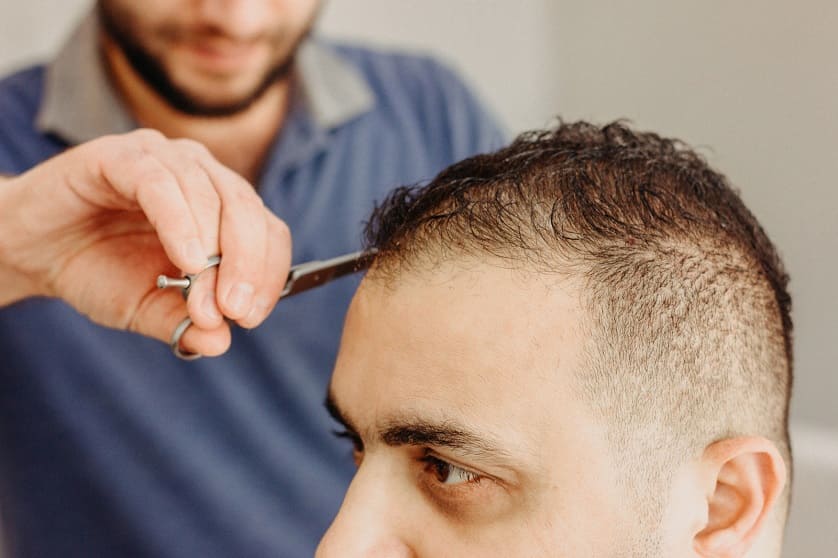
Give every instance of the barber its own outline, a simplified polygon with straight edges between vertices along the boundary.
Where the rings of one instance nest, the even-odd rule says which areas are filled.
[[[338,507],[354,468],[344,446],[333,440],[322,399],[337,349],[342,319],[358,278],[343,279],[275,306],[291,262],[324,259],[359,249],[362,220],[394,185],[424,181],[455,160],[501,145],[503,136],[475,99],[452,73],[430,59],[333,44],[309,35],[320,6],[315,0],[214,2],[101,0],[50,64],[25,69],[0,81],[0,243],[0,506],[5,544],[11,556],[119,556],[123,557],[310,556]],[[155,289],[157,274],[199,273],[217,253],[222,264],[199,274],[187,301],[176,290]],[[182,349],[211,357],[188,362],[175,358],[166,343],[186,315],[194,322],[181,339]]]
[[[190,352],[213,356],[224,353],[230,345],[230,328],[224,318],[251,329],[263,321],[276,303],[290,264],[291,242],[287,225],[266,208],[249,182],[214,158],[201,144],[189,139],[170,140],[155,130],[142,130],[90,141],[39,165],[16,178],[0,179],[0,206],[5,210],[0,229],[0,286],[0,304],[5,306],[26,298],[41,296],[61,299],[99,324],[166,340],[186,313],[195,325],[186,332],[183,342]],[[196,275],[204,269],[209,254],[225,253],[218,270],[218,281],[197,280],[186,302],[176,292],[155,289],[154,272],[177,268]]]

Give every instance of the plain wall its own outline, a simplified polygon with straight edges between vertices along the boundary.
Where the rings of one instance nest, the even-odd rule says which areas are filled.
[[[633,2],[521,0],[334,0],[327,2],[320,27],[323,34],[385,46],[418,49],[440,55],[462,71],[512,132],[548,124],[555,115],[603,122],[626,116],[639,127],[675,136],[701,148],[707,159],[731,179],[781,251],[792,279],[791,288],[794,300],[796,377],[792,411],[796,444],[796,488],[788,541],[790,557],[825,556],[838,548],[837,519],[832,507],[838,496],[838,298],[834,294],[838,266],[838,79],[838,3],[825,0],[790,2],[743,0],[738,1],[674,2],[666,0],[638,0]],[[49,53],[60,43],[73,21],[91,2],[84,0],[33,0],[0,4],[0,71],[5,72]]]
[[[665,0],[643,0],[631,2],[550,1],[336,0],[330,3],[321,26],[332,35],[361,38],[378,43],[409,45],[436,52],[457,64],[513,131],[545,124],[555,115],[603,122],[626,117],[640,127],[676,136],[696,146],[741,189],[743,196],[780,250],[792,277],[796,339],[795,417],[838,430],[838,297],[834,293],[838,266],[838,70],[838,3],[747,1],[672,2]]]

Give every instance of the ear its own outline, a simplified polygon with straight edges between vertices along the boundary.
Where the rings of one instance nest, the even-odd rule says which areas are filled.
[[[766,524],[767,519],[786,483],[786,465],[776,446],[769,440],[759,437],[741,437],[714,442],[705,450],[702,461],[708,476],[707,523],[694,537],[694,548],[698,555],[704,558],[737,558],[745,556]]]

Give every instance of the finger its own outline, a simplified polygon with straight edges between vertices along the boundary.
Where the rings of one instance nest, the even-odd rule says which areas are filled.
[[[132,138],[130,145],[114,152],[111,156],[104,157],[100,165],[100,171],[104,180],[121,195],[130,200],[135,200],[155,230],[170,261],[185,272],[198,272],[207,260],[200,236],[200,232],[176,177],[154,154],[155,149],[148,146],[152,136],[139,136]]]
[[[221,200],[210,178],[201,164],[201,159],[211,157],[205,147],[191,140],[175,140],[170,143],[170,149],[159,155],[162,163],[175,175],[192,214],[192,218],[197,224],[205,255],[205,258],[220,253],[219,236]],[[190,316],[196,326],[206,329],[214,329],[222,323],[223,317],[216,302],[216,294],[215,269],[208,269],[200,272],[192,285],[187,303]]]
[[[225,322],[223,326],[215,329],[209,330],[200,329],[194,324],[188,328],[181,338],[179,345],[181,352],[192,353],[196,353],[202,356],[210,357],[219,356],[224,353],[230,348],[231,342],[231,334],[230,327]],[[180,322],[179,320],[172,329],[172,333]],[[167,342],[171,342],[171,333],[170,338]]]
[[[291,236],[287,225],[272,213],[268,211],[266,219],[267,229],[267,239],[265,261],[265,269],[262,281],[256,292],[251,310],[246,317],[238,322],[244,328],[254,328],[263,322],[272,311],[278,300],[288,275],[291,263]]]
[[[221,211],[219,244],[223,257],[218,271],[217,288],[217,302],[223,314],[234,320],[245,318],[251,311],[257,290],[261,291],[262,284],[265,279],[265,263],[268,228],[266,224],[266,214],[269,213],[251,185],[239,175],[212,159],[204,159],[205,168],[221,198]]]
[[[171,290],[160,290],[149,293],[139,306],[132,320],[127,329],[159,340],[169,345],[174,330],[186,315],[186,305],[180,294]],[[219,327],[208,329],[201,328],[194,324],[183,334],[180,345],[182,351],[198,353],[205,356],[216,356],[224,353],[229,348],[231,341],[231,332],[228,324],[222,321]]]
[[[198,228],[206,252],[205,257],[218,254],[219,246],[218,241],[221,203],[221,199],[210,177],[204,168],[203,161],[213,158],[208,149],[198,142],[186,139],[178,139],[171,142],[173,148],[160,155],[162,161],[175,175]]]
[[[189,316],[198,327],[206,329],[213,329],[219,326],[225,320],[217,303],[216,287],[217,283],[217,267],[214,266],[206,269],[193,277],[186,304]]]

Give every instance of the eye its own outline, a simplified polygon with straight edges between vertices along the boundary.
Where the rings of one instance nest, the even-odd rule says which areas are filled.
[[[413,455],[413,469],[418,487],[432,507],[450,519],[464,525],[481,518],[485,520],[495,516],[512,503],[507,490],[502,481],[490,474],[476,471],[453,463],[442,457],[433,448],[421,448],[419,455]]]
[[[460,485],[470,483],[478,483],[483,478],[481,475],[457,466],[431,455],[427,455],[420,460],[425,464],[425,471],[433,475],[440,484],[447,485]]]
[[[364,448],[361,438],[355,433],[346,429],[342,430],[336,430],[332,433],[338,438],[347,439],[351,441],[353,446],[352,451],[352,456],[356,466],[359,466],[363,458]]]

